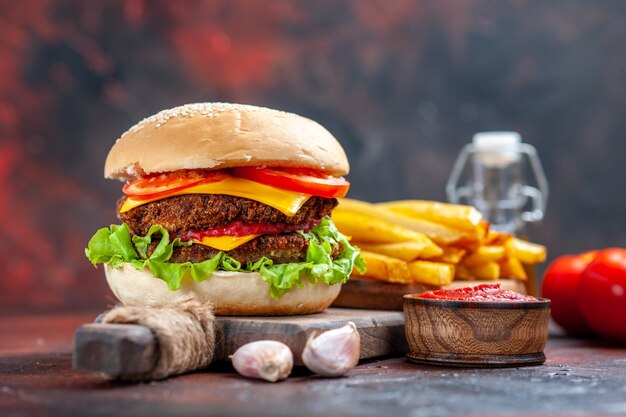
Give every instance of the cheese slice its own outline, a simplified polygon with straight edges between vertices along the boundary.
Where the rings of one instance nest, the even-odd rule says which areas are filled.
[[[260,235],[247,235],[245,236],[231,236],[209,237],[205,237],[201,240],[194,239],[193,242],[199,244],[211,247],[223,251],[229,251],[255,238]]]
[[[152,199],[142,200],[138,200],[128,197],[119,211],[123,213],[144,204],[173,196],[189,194],[223,194],[245,198],[261,202],[278,210],[290,217],[296,214],[301,207],[308,199],[311,195],[302,193],[285,190],[245,179],[237,177],[228,177],[222,181],[195,185],[176,192]]]

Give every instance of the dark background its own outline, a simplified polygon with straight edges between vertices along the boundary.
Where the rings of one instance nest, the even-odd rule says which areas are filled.
[[[84,257],[83,249],[95,229],[117,222],[113,208],[122,184],[102,179],[105,156],[115,139],[135,122],[162,109],[196,101],[221,101],[257,104],[298,113],[322,123],[341,141],[352,164],[350,197],[376,201],[405,198],[445,200],[444,187],[455,157],[474,132],[484,130],[515,130],[538,149],[552,189],[546,218],[542,225],[529,230],[531,239],[548,245],[550,258],[565,253],[612,245],[626,246],[626,4],[621,0],[592,2],[585,0],[525,1],[479,0],[355,1],[69,1],[1,0],[0,11],[0,313],[97,309],[113,302],[101,270],[94,270]]]

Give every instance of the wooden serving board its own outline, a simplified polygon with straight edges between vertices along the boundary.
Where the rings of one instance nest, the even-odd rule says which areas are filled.
[[[378,281],[366,280],[358,280],[352,279],[342,286],[341,292],[333,304],[334,307],[343,307],[361,309],[372,309],[381,310],[402,311],[403,307],[403,295],[408,294],[415,294],[431,290],[460,288],[465,287],[472,287],[481,284],[492,284],[496,283],[500,284],[502,289],[506,289],[525,294],[526,290],[524,283],[521,281],[509,279],[503,279],[496,281],[454,281],[449,285],[442,287],[438,287],[419,284],[412,284],[408,285],[387,283]]]
[[[216,347],[214,361],[225,361],[242,345],[254,341],[267,339],[281,341],[290,347],[293,352],[295,365],[302,365],[301,354],[307,340],[312,333],[341,327],[350,321],[355,323],[361,338],[361,359],[390,355],[404,355],[407,349],[405,335],[404,314],[400,312],[330,308],[323,313],[299,316],[253,317],[234,317],[226,316],[216,317]],[[102,324],[94,323],[80,326],[75,334],[73,360],[74,369],[103,372],[115,377],[152,370],[158,356],[158,342],[150,329],[144,326],[123,324]]]
[[[405,328],[404,314],[386,311],[368,311],[339,308],[329,308],[325,312],[317,314],[300,316],[254,317],[221,317],[217,319],[216,338],[222,340],[216,347],[216,360],[225,360],[240,346],[251,341],[267,339],[278,340],[288,345],[294,353],[294,360],[296,364],[301,364],[301,354],[307,339],[313,332],[327,330],[341,327],[350,321],[354,322],[360,334],[361,340],[361,359],[370,358],[394,354],[404,354],[406,350]]]

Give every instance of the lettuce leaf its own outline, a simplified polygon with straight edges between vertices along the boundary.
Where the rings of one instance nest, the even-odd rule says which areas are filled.
[[[192,242],[182,242],[177,238],[170,242],[169,233],[160,225],[152,226],[146,236],[131,236],[127,224],[115,225],[98,230],[89,242],[85,254],[94,266],[104,263],[114,268],[120,268],[125,263],[129,263],[138,270],[149,268],[154,276],[165,281],[170,290],[178,290],[184,277],[188,275],[198,283],[209,278],[215,270],[246,272],[258,272],[270,288],[269,294],[277,300],[295,286],[301,287],[304,278],[312,283],[321,282],[330,285],[346,282],[354,267],[362,274],[365,270],[365,261],[359,256],[360,250],[351,244],[337,229],[329,218],[325,217],[319,224],[307,233],[300,232],[309,242],[305,262],[282,264],[274,264],[272,260],[264,257],[256,262],[244,265],[220,251],[215,257],[198,263],[173,263],[169,261],[175,247],[190,246]],[[147,250],[152,241],[159,242],[151,255],[147,257]],[[339,257],[332,259],[332,248],[336,245],[340,245]]]

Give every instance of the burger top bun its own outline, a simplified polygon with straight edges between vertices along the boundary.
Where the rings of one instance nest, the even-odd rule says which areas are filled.
[[[160,308],[179,304],[186,300],[193,299],[201,303],[211,303],[216,315],[295,315],[321,312],[333,302],[340,292],[341,284],[329,285],[322,283],[313,284],[303,279],[303,287],[295,287],[277,300],[271,298],[269,294],[269,286],[258,273],[216,271],[207,279],[199,283],[188,277],[183,279],[180,289],[172,292],[163,280],[154,277],[150,270],[137,270],[129,264],[124,264],[121,268],[115,269],[105,265],[107,281],[113,293],[126,306],[135,306]]]
[[[187,169],[215,169],[242,166],[258,166],[314,168],[335,176],[348,174],[349,166],[344,150],[331,133],[314,121],[294,114],[255,106],[223,103],[195,103],[164,110],[139,122],[120,137],[110,151],[105,163],[105,178],[124,180],[135,179],[138,175]]]

